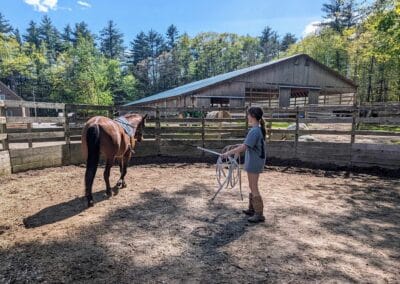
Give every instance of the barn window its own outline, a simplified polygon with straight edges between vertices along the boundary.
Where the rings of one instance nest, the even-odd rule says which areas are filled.
[[[245,98],[247,105],[251,106],[253,104],[265,105],[270,106],[277,104],[277,100],[279,96],[279,89],[271,86],[270,88],[246,88],[245,91]]]
[[[292,88],[291,90],[291,94],[290,105],[293,106],[306,105],[309,92],[309,89],[301,88]]]
[[[212,97],[211,100],[211,106],[229,106],[229,98],[217,97]]]

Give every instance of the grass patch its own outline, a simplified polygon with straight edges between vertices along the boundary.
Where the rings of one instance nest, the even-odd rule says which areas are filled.
[[[359,130],[372,130],[383,131],[400,132],[400,126],[396,125],[388,125],[370,124],[362,124],[359,126]]]
[[[286,128],[293,123],[287,122],[272,122],[272,128]]]

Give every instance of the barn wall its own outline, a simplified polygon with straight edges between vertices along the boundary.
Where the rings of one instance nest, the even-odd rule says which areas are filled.
[[[276,85],[291,85],[314,86],[329,86],[328,90],[331,92],[349,92],[351,93],[356,91],[354,87],[333,75],[312,61],[307,60],[305,56],[299,58],[295,58],[272,66],[266,69],[247,74],[235,79],[235,81],[244,81],[250,83],[250,85],[262,87],[263,86],[268,87],[267,83],[272,83]]]
[[[195,95],[204,96],[236,96],[240,97],[241,96],[243,97],[245,93],[245,83],[241,82],[232,82],[228,83],[224,83],[220,85],[214,86],[199,92]]]

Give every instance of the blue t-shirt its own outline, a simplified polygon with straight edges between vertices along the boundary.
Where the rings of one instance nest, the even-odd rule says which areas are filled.
[[[247,172],[254,173],[261,173],[264,167],[266,159],[265,148],[265,143],[262,132],[261,128],[258,126],[251,128],[245,139],[244,143],[247,147],[245,155],[245,161],[244,168]]]

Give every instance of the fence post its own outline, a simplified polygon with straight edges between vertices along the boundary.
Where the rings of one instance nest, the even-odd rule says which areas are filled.
[[[299,138],[299,108],[297,105],[296,110],[296,120],[295,137],[295,157],[297,157],[298,140]]]
[[[157,154],[160,155],[161,153],[161,139],[160,135],[161,131],[160,116],[160,111],[158,107],[156,107],[156,113],[155,130],[155,139],[157,146]]]
[[[358,110],[356,106],[354,106],[354,109],[352,113],[352,119],[351,136],[351,145],[355,143],[355,135],[356,127],[357,121],[356,123]]]
[[[65,142],[68,146],[70,143],[70,133],[69,120],[68,113],[69,109],[67,104],[64,104],[64,108],[63,112],[64,116],[64,132]]]
[[[245,106],[244,111],[244,116],[245,114],[244,120],[245,118],[245,135],[247,134],[249,125],[248,123],[247,114],[248,108],[249,107]]]
[[[202,125],[201,132],[202,146],[204,149],[205,145],[205,115],[204,106],[202,106],[202,115],[201,113],[202,117],[201,115],[202,120],[201,123]],[[202,156],[204,156],[205,152],[203,150],[202,152]]]
[[[29,149],[30,147],[31,149],[33,145],[32,142],[32,123],[27,123],[27,132],[28,137],[27,139]],[[26,114],[26,109],[27,108],[23,107],[21,108],[23,117],[27,117]],[[36,117],[36,111],[35,113],[35,119]],[[29,107],[28,110],[29,112]]]
[[[7,118],[6,117],[6,107],[5,105],[1,106],[0,104],[0,119],[3,119],[4,117],[4,121],[2,121],[0,121],[0,133],[5,134],[7,134],[7,129],[6,122]],[[2,144],[3,150],[9,150],[8,136],[4,140],[2,140]],[[5,123],[3,124],[2,122],[3,122]]]

